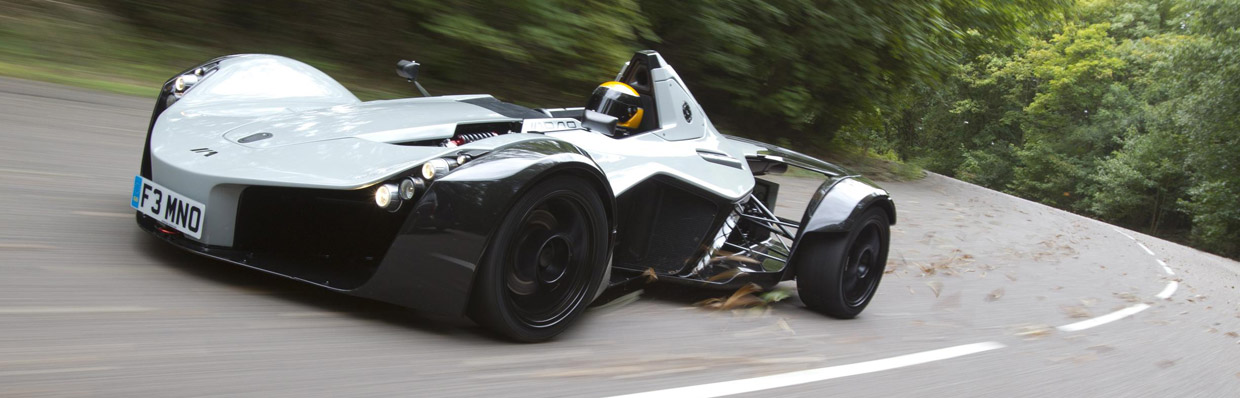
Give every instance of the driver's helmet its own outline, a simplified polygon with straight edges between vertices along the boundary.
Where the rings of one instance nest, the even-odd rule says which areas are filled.
[[[617,126],[628,129],[636,129],[642,124],[643,112],[639,95],[637,91],[627,84],[615,81],[610,81],[602,84],[594,90],[587,103],[585,109],[609,115],[617,118]]]

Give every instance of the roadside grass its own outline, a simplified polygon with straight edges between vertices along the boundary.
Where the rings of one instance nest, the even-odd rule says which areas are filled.
[[[42,9],[36,10],[0,7],[0,11],[13,14],[0,17],[0,76],[5,76],[54,83],[115,93],[153,98],[164,81],[182,70],[215,57],[231,53],[243,53],[249,50],[279,54],[301,60],[333,76],[362,100],[401,98],[412,95],[412,89],[394,79],[382,81],[350,78],[351,71],[341,65],[316,59],[305,51],[294,48],[271,49],[260,45],[245,49],[218,49],[200,45],[162,41],[152,35],[137,31],[106,13],[88,7],[64,4],[52,10]]]
[[[819,154],[822,159],[835,163],[876,181],[910,181],[920,179],[926,175],[923,169],[917,165],[901,162],[892,153],[883,154],[842,143],[834,142],[825,153]]]
[[[879,153],[844,142],[838,137],[833,141],[826,144],[810,143],[803,145],[795,145],[787,139],[778,139],[773,143],[782,147],[793,149],[799,152],[845,167],[851,171],[876,181],[890,182],[911,181],[923,178],[926,174],[922,167],[918,165],[899,161],[893,153]],[[787,171],[780,175],[787,177],[810,178],[823,178],[819,173],[790,166]]]
[[[0,28],[0,75],[67,85],[130,95],[153,97],[164,80],[184,68],[176,68],[175,63],[159,61],[189,55],[193,50],[136,38],[121,24],[111,21],[107,15],[82,7],[66,8],[55,19],[42,14],[18,14],[6,18]]]

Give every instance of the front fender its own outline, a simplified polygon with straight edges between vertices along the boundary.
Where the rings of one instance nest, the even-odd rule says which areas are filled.
[[[864,212],[876,206],[885,211],[891,224],[896,223],[896,213],[894,202],[886,191],[871,181],[863,177],[846,177],[842,178],[830,178],[819,187],[809,202],[800,224],[802,226],[793,245],[789,263],[785,269],[784,280],[794,277],[797,261],[809,261],[798,256],[798,249],[807,237],[828,234],[844,233],[850,230]]]
[[[526,190],[541,180],[558,173],[576,173],[594,182],[607,210],[610,230],[614,230],[614,196],[600,168],[583,151],[567,142],[548,138],[518,142],[498,148],[459,167],[440,179],[429,184],[426,193],[418,200],[393,242],[375,275],[354,293],[438,315],[459,316],[465,314],[476,269],[493,235],[515,201]]]
[[[895,224],[896,218],[894,203],[886,191],[871,181],[862,177],[847,177],[849,178],[830,179],[822,184],[809,202],[801,223],[802,227],[801,235],[808,233],[827,233],[848,231],[856,217],[873,206],[878,206],[886,211],[891,224]]]

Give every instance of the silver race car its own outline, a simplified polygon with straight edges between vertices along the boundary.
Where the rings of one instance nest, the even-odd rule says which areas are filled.
[[[429,96],[417,81],[419,63],[401,60],[397,74],[413,82],[425,97],[363,102],[327,75],[301,62],[269,54],[221,57],[188,70],[165,83],[155,106],[131,200],[139,226],[160,239],[191,252],[351,294],[393,303],[429,313],[468,317],[504,336],[522,342],[544,341],[563,331],[608,286],[652,273],[660,280],[731,289],[751,283],[767,288],[795,278],[800,297],[807,307],[837,318],[854,318],[869,304],[883,274],[895,209],[888,193],[870,181],[831,164],[783,148],[719,134],[674,69],[655,51],[640,51],[613,80],[599,86],[581,108],[530,109],[483,95]],[[755,176],[786,171],[791,166],[826,175],[799,221],[774,215],[779,185]]]

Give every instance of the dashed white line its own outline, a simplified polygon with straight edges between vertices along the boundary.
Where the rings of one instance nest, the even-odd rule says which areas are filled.
[[[0,249],[54,249],[57,247],[49,245],[34,243],[16,243],[0,242]]]
[[[1132,306],[1101,316],[1078,322],[1062,326],[1057,327],[1058,330],[1065,332],[1073,332],[1087,329],[1103,325],[1135,314],[1150,308],[1149,305],[1143,303]]]
[[[1171,297],[1178,288],[1178,281],[1170,281],[1164,289],[1158,294],[1155,297],[1159,299],[1167,299]]]
[[[0,376],[5,377],[19,376],[36,375],[53,374],[79,372],[102,371],[115,369],[115,367],[82,367],[78,368],[47,369],[14,371],[4,371],[0,372]]]
[[[1156,259],[1156,260],[1163,268],[1165,272],[1169,275],[1175,275],[1174,271],[1162,260],[1160,259]]]
[[[67,174],[34,170],[14,169],[4,168],[0,168],[0,174],[25,174],[62,177],[80,177],[84,175]]]
[[[155,308],[130,306],[121,306],[109,307],[104,306],[100,307],[0,307],[0,315],[37,314],[71,314],[94,313],[115,313],[138,312],[146,312],[155,310]]]
[[[717,397],[778,388],[856,375],[883,371],[969,355],[1007,347],[999,342],[984,342],[958,346],[864,362],[744,379],[625,395],[611,398],[635,398],[672,397],[678,398],[697,397]]]
[[[73,211],[72,213],[76,215],[99,217],[129,218],[134,217],[134,214],[126,213],[106,212],[88,211]]]
[[[1152,256],[1156,256],[1156,254],[1150,249],[1143,244],[1137,241],[1137,245],[1141,247],[1147,253]]]
[[[744,379],[667,389],[612,397],[613,398],[700,397],[704,398],[725,396],[785,387],[905,367],[964,356],[1007,347],[1003,344],[994,341],[957,346],[864,362]],[[1141,303],[1105,315],[1055,328],[1064,332],[1075,332],[1099,326],[1134,315],[1150,308],[1148,304]],[[1178,281],[1170,281],[1167,285],[1156,297],[1160,299],[1166,299],[1172,296],[1178,287]],[[1166,263],[1160,259],[1155,259],[1169,275],[1175,274]],[[1151,256],[1157,256],[1154,252],[1138,240],[1136,244]],[[1136,242],[1135,237],[1113,227],[1115,231]]]
[[[1138,313],[1150,308],[1148,304],[1143,303],[1135,305],[1101,316],[1066,325],[1057,327],[1058,330],[1066,332],[1073,332],[1087,329],[1103,325]],[[1155,296],[1159,299],[1167,299],[1172,296],[1178,287],[1178,281],[1170,281],[1167,285],[1160,293]],[[1155,259],[1168,275],[1174,275],[1173,271],[1162,259]],[[1135,243],[1151,256],[1157,256],[1154,252],[1142,243],[1138,241]],[[1136,239],[1117,228],[1111,227],[1117,232],[1135,241]]]

